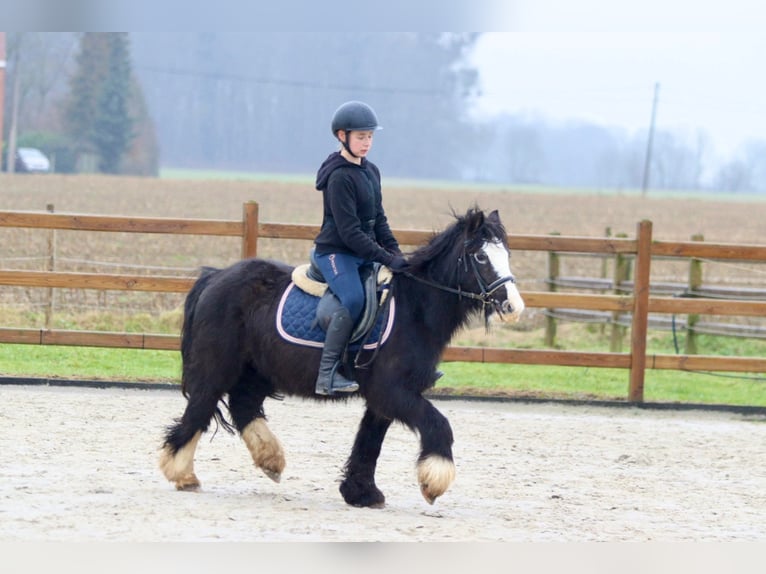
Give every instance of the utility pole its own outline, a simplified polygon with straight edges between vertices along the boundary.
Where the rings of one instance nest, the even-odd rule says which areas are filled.
[[[14,71],[13,78],[13,89],[11,97],[11,114],[7,148],[6,153],[6,171],[9,173],[15,173],[15,161],[17,145],[17,139],[18,121],[20,101],[20,86],[21,82],[20,65],[20,58],[21,46],[23,35],[20,34],[13,56],[13,67]]]
[[[642,187],[642,197],[646,196],[647,191],[649,184],[649,177],[653,140],[655,127],[656,111],[658,99],[659,87],[659,83],[655,83],[650,125],[649,130],[645,160]]]
[[[3,143],[4,125],[3,121],[4,117],[4,104],[5,82],[6,58],[6,32],[0,32],[0,157],[1,159],[3,148]],[[2,171],[2,161],[0,161],[0,171]]]

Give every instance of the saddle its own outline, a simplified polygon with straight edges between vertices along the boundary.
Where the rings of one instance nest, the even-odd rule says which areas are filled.
[[[379,308],[386,304],[389,293],[390,283],[393,276],[391,270],[379,263],[373,263],[363,267],[360,272],[365,294],[365,304],[360,318],[353,329],[349,342],[356,343],[375,327],[376,320]],[[316,311],[316,322],[325,332],[332,315],[340,306],[340,301],[330,290],[314,260],[314,254],[312,250],[309,263],[298,266],[292,272],[292,280],[296,287],[308,294],[320,298]]]

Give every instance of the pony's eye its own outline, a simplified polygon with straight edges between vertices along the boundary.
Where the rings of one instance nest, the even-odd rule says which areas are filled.
[[[473,256],[477,263],[482,264],[482,265],[487,263],[488,259],[486,255],[483,251],[475,252]]]

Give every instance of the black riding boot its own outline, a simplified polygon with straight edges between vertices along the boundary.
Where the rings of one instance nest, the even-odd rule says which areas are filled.
[[[347,379],[337,372],[343,352],[347,344],[353,328],[353,322],[347,309],[341,308],[332,314],[328,327],[315,388],[315,393],[321,395],[332,395],[336,392],[350,393],[358,390],[359,386],[356,382]]]

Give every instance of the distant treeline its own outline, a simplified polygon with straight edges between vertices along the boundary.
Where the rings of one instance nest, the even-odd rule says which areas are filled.
[[[385,130],[377,135],[372,158],[387,177],[420,178],[607,188],[637,188],[642,185],[648,135],[584,123],[552,123],[537,117],[505,116],[478,121],[470,114],[481,88],[478,71],[467,62],[480,33],[324,32],[310,33],[129,33],[134,96],[133,115],[147,117],[134,125],[130,163],[136,173],[151,173],[157,166],[287,173],[312,173],[336,145],[329,131],[330,118],[339,104],[355,98],[373,105]],[[44,143],[66,123],[61,113],[77,78],[84,79],[77,66],[79,33],[16,33],[9,47],[4,117],[12,117],[11,85],[17,73],[22,77],[17,127],[20,143]],[[659,130],[655,133],[649,179],[651,188],[766,192],[766,142],[750,142],[738,157],[721,166],[711,159],[713,144],[702,132],[691,136]]]

